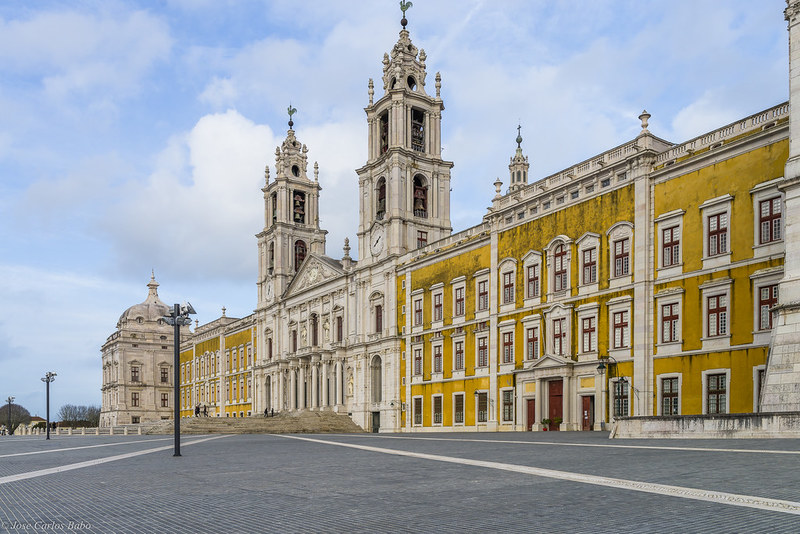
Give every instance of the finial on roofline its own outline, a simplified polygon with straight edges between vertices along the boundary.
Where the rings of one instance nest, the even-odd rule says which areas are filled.
[[[410,1],[400,0],[400,6],[402,13],[401,26],[405,29],[408,22],[406,18],[406,11],[414,4]]]

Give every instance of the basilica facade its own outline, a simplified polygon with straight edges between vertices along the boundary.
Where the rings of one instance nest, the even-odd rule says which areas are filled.
[[[487,215],[474,226],[454,234],[450,222],[450,170],[454,164],[441,158],[441,75],[428,78],[426,52],[415,47],[405,26],[391,52],[383,56],[383,78],[368,83],[366,164],[356,170],[359,183],[358,259],[352,258],[347,240],[339,257],[327,256],[326,232],[318,220],[321,188],[316,162],[309,173],[308,150],[290,124],[285,140],[275,151],[274,178],[267,166],[264,185],[264,227],[258,235],[258,303],[254,313],[242,319],[223,316],[188,333],[181,351],[181,409],[186,416],[201,406],[217,417],[243,417],[269,411],[328,410],[346,414],[370,431],[521,430],[599,430],[619,416],[711,414],[760,411],[760,399],[791,397],[788,375],[767,370],[770,350],[795,355],[791,339],[775,334],[782,327],[791,334],[793,307],[781,293],[792,291],[799,235],[794,235],[794,180],[788,171],[792,117],[788,101],[676,144],[651,133],[646,110],[637,118],[642,128],[635,138],[546,177],[533,178],[520,131],[510,153],[506,184],[497,179]],[[791,6],[786,10],[794,45],[798,40]]]

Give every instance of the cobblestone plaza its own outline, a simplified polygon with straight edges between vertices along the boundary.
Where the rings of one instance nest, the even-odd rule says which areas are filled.
[[[181,458],[172,457],[172,436],[107,436],[9,437],[0,442],[0,531],[161,532],[784,532],[800,532],[800,489],[797,485],[800,440],[610,440],[605,433],[550,433],[514,434],[485,433],[409,435],[216,435],[183,437]]]

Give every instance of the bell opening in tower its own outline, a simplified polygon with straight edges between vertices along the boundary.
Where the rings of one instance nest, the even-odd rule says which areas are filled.
[[[380,119],[380,149],[382,154],[388,151],[389,141],[389,124],[388,111],[381,114]]]
[[[428,213],[427,210],[427,185],[424,177],[420,175],[416,175],[413,182],[414,186],[414,216],[416,217],[427,218]]]
[[[271,202],[272,222],[273,224],[277,222],[277,193],[272,193],[271,196]]]
[[[306,257],[306,244],[303,240],[299,240],[295,242],[294,250],[295,262],[295,271],[298,271]]]
[[[294,200],[293,215],[294,213],[293,219],[295,223],[305,224],[305,199],[306,201],[305,193],[301,191],[295,191],[293,196]]]
[[[413,150],[420,152],[424,152],[424,145],[425,141],[424,134],[424,112],[416,109],[412,109],[411,114],[411,145]]]
[[[376,220],[383,220],[385,215],[386,203],[386,181],[384,177],[381,177],[378,182],[377,192],[376,215]]]

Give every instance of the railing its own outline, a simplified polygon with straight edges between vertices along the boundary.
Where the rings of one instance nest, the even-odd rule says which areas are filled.
[[[668,162],[685,155],[748,132],[764,129],[774,123],[789,116],[789,103],[787,102],[779,105],[702,135],[664,151],[656,157],[656,164]]]

